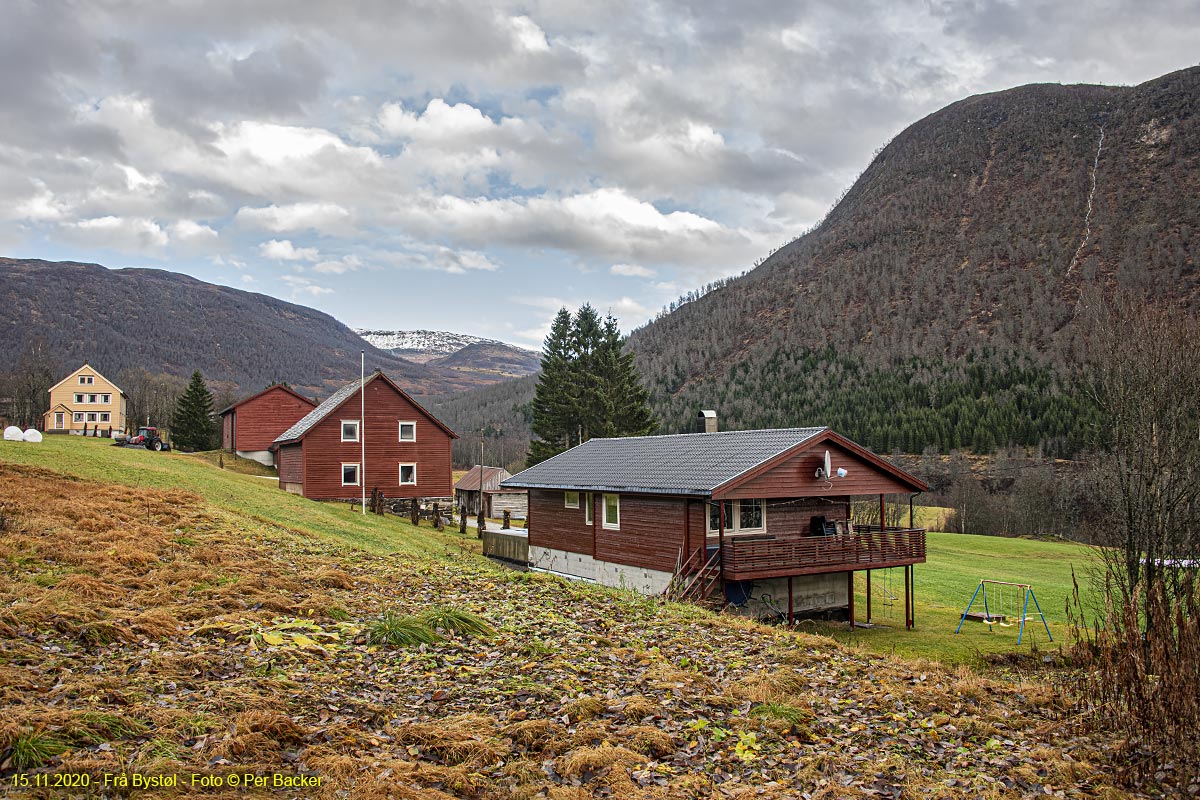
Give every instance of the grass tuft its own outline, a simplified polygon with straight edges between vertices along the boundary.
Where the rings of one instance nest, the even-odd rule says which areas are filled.
[[[436,606],[421,613],[418,619],[432,629],[450,632],[456,635],[487,638],[493,636],[496,632],[494,627],[484,619],[472,613],[449,607]]]
[[[11,764],[18,770],[36,769],[43,766],[52,758],[65,752],[69,749],[67,745],[58,739],[50,735],[38,732],[25,730],[18,733],[12,743]]]
[[[383,614],[380,619],[371,624],[368,631],[368,640],[370,644],[404,647],[422,644],[431,644],[440,640],[438,634],[425,622],[417,618],[388,611]]]

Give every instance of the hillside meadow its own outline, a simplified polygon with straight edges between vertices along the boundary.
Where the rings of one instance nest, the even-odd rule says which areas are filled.
[[[1114,742],[1065,724],[1069,709],[1043,675],[1020,676],[914,659],[624,593],[496,567],[477,555],[477,540],[285,495],[269,479],[233,473],[189,456],[112,448],[101,442],[61,437],[36,445],[4,442],[0,451],[0,745],[8,774],[174,775],[180,786],[140,791],[137,796],[190,796],[194,779],[223,782],[204,797],[249,797],[269,790],[229,786],[230,775],[309,775],[310,786],[286,789],[287,796],[435,798],[986,797],[1121,796],[1104,756]],[[932,604],[937,561],[918,569],[918,597]],[[918,631],[895,636],[925,637],[935,610],[917,609]],[[29,797],[86,796],[32,786],[14,791]],[[982,544],[965,539],[958,558],[980,558]],[[403,632],[417,628],[430,633],[423,644],[404,644]]]

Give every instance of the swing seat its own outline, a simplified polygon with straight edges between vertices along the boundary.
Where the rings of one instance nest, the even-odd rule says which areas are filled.
[[[989,616],[982,612],[976,612],[972,611],[965,614],[965,620],[970,621],[991,624],[995,624],[1000,623],[1007,618],[1004,615],[996,614]]]

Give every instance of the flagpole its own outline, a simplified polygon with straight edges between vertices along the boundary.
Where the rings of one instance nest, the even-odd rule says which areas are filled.
[[[360,354],[360,417],[359,432],[361,451],[360,481],[362,494],[362,513],[365,517],[366,511],[365,448],[365,349]]]

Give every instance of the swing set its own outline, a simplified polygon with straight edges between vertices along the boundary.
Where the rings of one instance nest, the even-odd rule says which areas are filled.
[[[1013,625],[1006,612],[1007,604],[1011,604],[1015,610],[1019,599],[1021,610],[1017,645],[1021,645],[1026,621],[1032,619],[1040,619],[1050,640],[1053,641],[1048,625],[1031,585],[984,579],[977,586],[961,618],[955,632],[956,636],[961,630],[964,622],[969,619],[986,623],[991,631],[995,623],[1005,628]],[[981,593],[984,607],[984,614],[971,613],[972,606]],[[1030,616],[1028,610],[1030,600],[1032,600],[1036,611],[1036,615]]]

